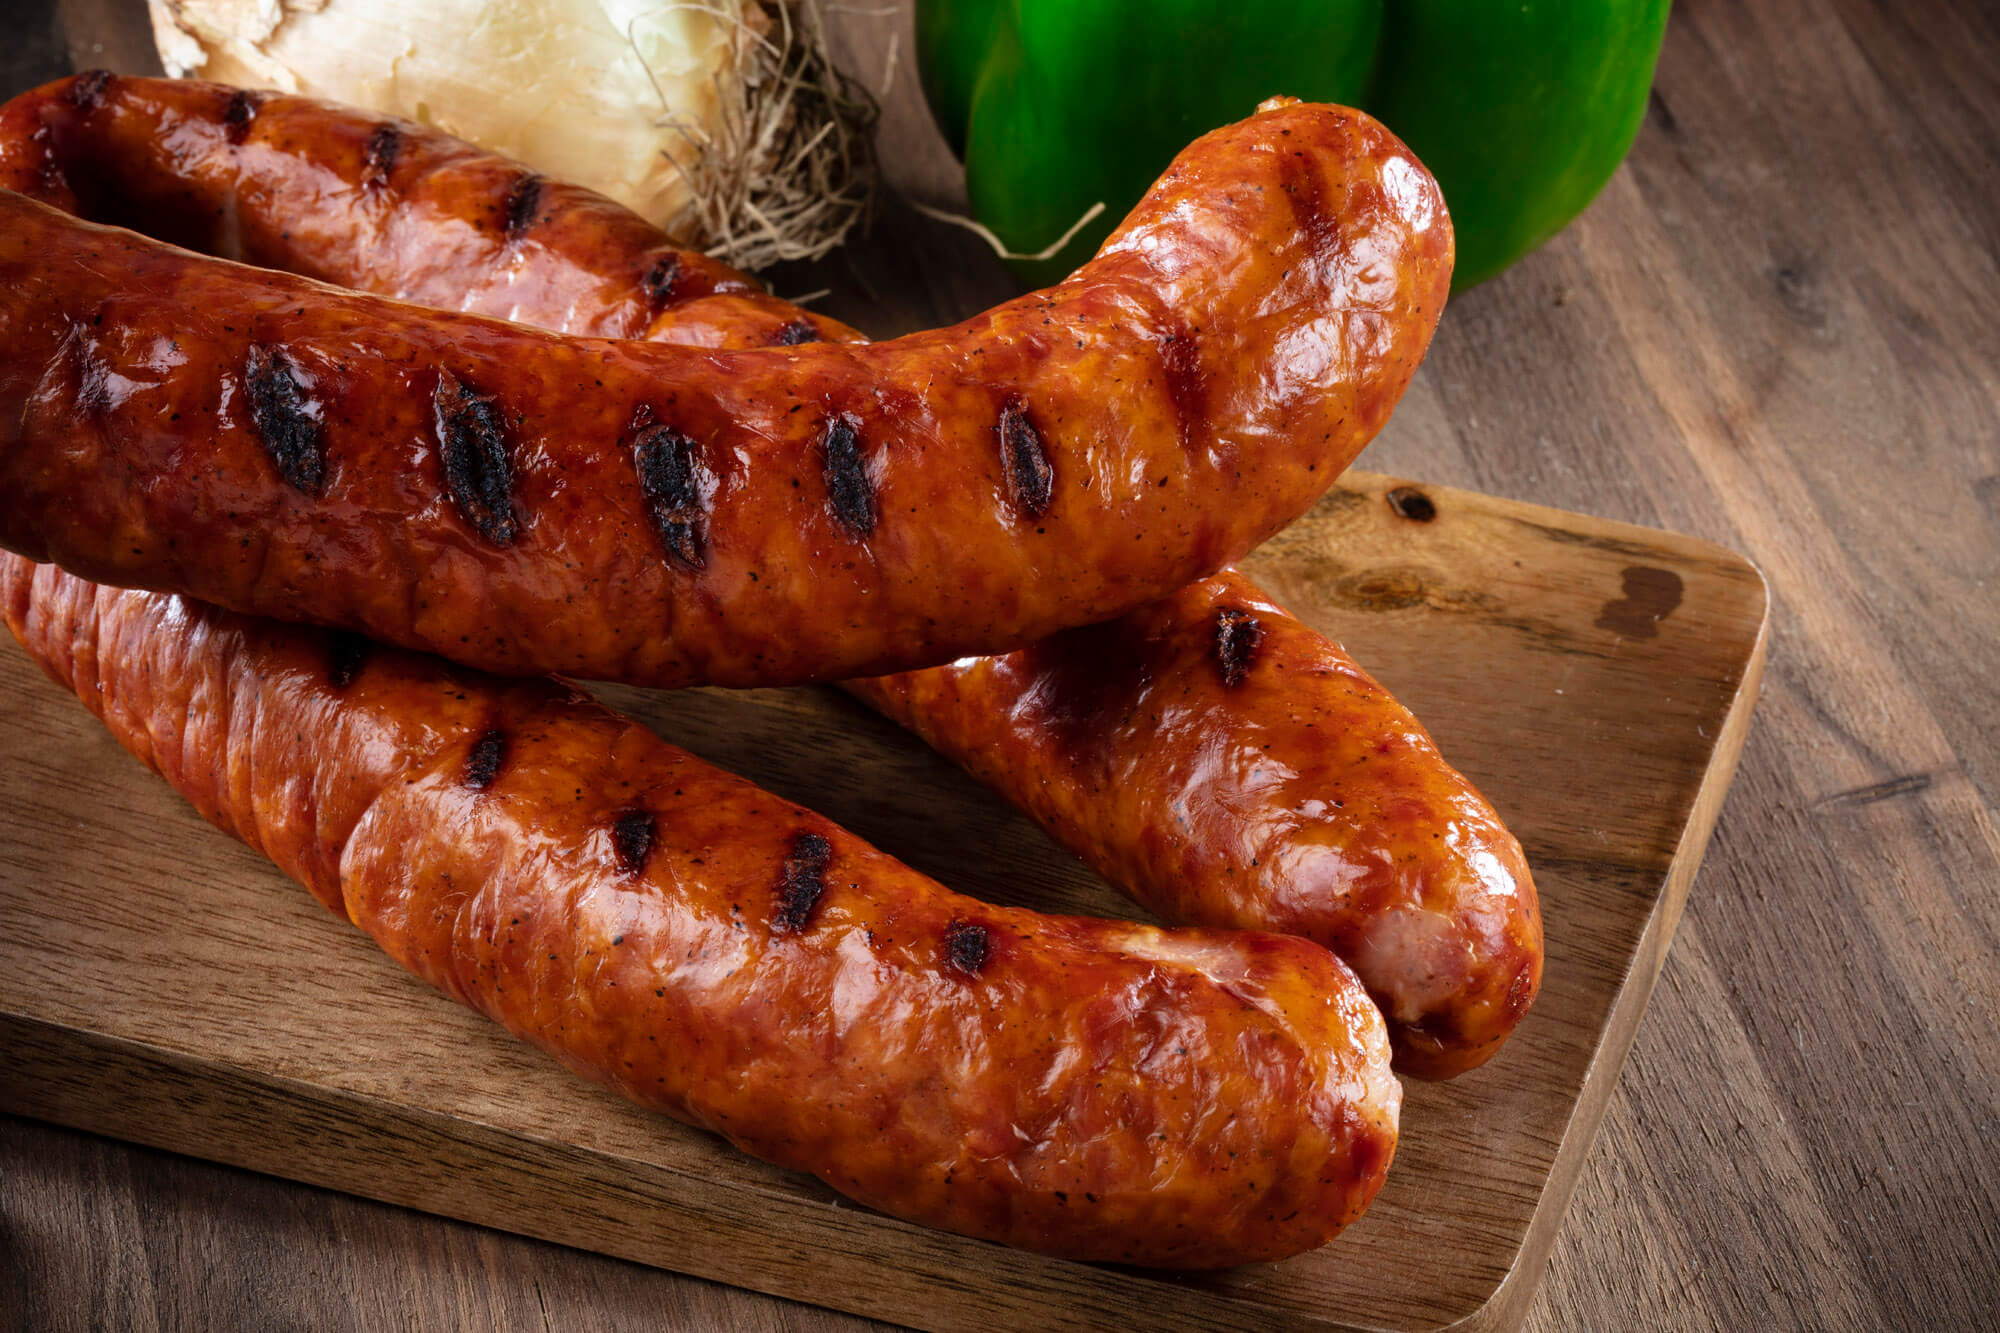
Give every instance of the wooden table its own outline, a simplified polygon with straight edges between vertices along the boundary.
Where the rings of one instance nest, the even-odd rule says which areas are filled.
[[[1770,578],[1775,609],[1765,694],[1736,783],[1531,1317],[1534,1327],[1980,1327],[2000,1304],[2000,492],[2000,9],[1978,0],[1681,1],[1674,12],[1653,105],[1630,162],[1580,223],[1506,275],[1454,302],[1427,368],[1367,463],[1377,469],[1701,535],[1752,555]],[[866,1321],[29,1122],[0,1119],[0,1327],[258,1326],[859,1327]],[[829,309],[881,335],[954,319],[1006,293],[1006,275],[971,242],[890,203],[871,242],[842,264],[774,278],[781,293],[835,284]],[[13,6],[0,95],[66,69],[65,30],[105,42],[80,62],[139,69],[144,35],[105,22],[129,3]],[[889,102],[884,145],[903,189],[948,203],[952,166],[925,121],[905,59]],[[884,31],[907,31],[907,15],[843,19],[858,67],[880,68]]]

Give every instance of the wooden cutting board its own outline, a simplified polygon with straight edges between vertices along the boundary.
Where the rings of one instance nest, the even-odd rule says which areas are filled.
[[[0,669],[0,1108],[786,1296],[933,1328],[1162,1325],[1166,1327],[1507,1328],[1521,1321],[1682,908],[1740,751],[1762,666],[1767,591],[1753,566],[1696,539],[1353,472],[1311,514],[1260,551],[1249,568],[1281,601],[1347,646],[1419,715],[1523,838],[1541,891],[1550,951],[1542,999],[1510,1047],[1489,1067],[1448,1085],[1410,1084],[1391,1182],[1365,1218],[1323,1250],[1278,1264],[1189,1277],[1058,1262],[903,1224],[848,1204],[812,1180],[754,1163],[709,1136],[626,1106],[413,979],[254,854],[205,824],[5,640]],[[620,688],[604,692],[678,743],[823,812],[954,887],[995,900],[1066,912],[1136,913],[1031,825],[912,740],[830,690],[648,693]]]

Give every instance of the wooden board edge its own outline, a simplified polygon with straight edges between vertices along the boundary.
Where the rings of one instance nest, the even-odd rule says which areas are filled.
[[[1748,572],[1758,595],[1757,630],[1688,819],[1676,847],[1671,866],[1604,1027],[1524,1239],[1511,1267],[1483,1306],[1448,1326],[1450,1333],[1512,1333],[1525,1323],[1580,1176],[1637,1033],[1741,757],[1762,683],[1770,632],[1769,582],[1755,563],[1717,544],[1700,543]]]

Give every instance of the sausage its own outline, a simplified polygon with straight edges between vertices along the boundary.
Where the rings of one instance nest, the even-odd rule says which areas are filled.
[[[557,680],[506,681],[337,633],[240,617],[174,596],[107,588],[0,553],[0,611],[28,652],[211,821],[258,849],[411,971],[597,1082],[894,1216],[1062,1257],[1199,1269],[1281,1258],[1322,1244],[1367,1207],[1393,1156],[1400,1096],[1382,1020],[1351,973],[1326,950],[1292,936],[1151,927],[998,908],[953,894],[826,820],[703,763]]]
[[[1335,644],[1301,623],[1232,569],[1107,624],[1065,631],[1007,656],[976,658],[847,687],[998,791],[1161,920],[1288,931],[1326,945],[1352,966],[1389,1019],[1399,1073],[1425,1078],[1449,1078],[1486,1062],[1521,1022],[1540,987],[1544,941],[1535,888],[1520,846],[1474,787],[1443,759],[1423,726]]]
[[[488,318],[433,311],[191,254],[81,221],[15,193],[0,196],[0,545],[111,584],[183,592],[240,611],[342,627],[495,671],[552,671],[659,686],[769,684],[876,674],[1005,649],[1130,610],[1236,558],[1307,507],[1386,418],[1425,349],[1450,280],[1451,234],[1435,184],[1395,138],[1361,113],[1318,105],[1275,105],[1193,143],[1093,260],[1068,281],[947,329],[865,346],[825,343],[735,352],[555,335]]]
[[[98,70],[71,76],[15,97],[0,108],[0,185],[98,223],[120,226],[199,252],[420,304],[535,323],[570,334],[620,338],[648,337],[663,323],[682,327],[675,341],[711,346],[793,345],[839,327],[765,293],[754,281],[703,255],[673,246],[646,220],[592,191],[550,178],[425,126],[309,99],[200,81],[117,76]]]
[[[848,689],[968,768],[1166,921],[1285,930],[1325,944],[1354,966],[1389,1019],[1400,1072],[1448,1078],[1489,1059],[1523,1018],[1539,987],[1543,936],[1534,886],[1519,845],[1474,787],[1444,761],[1423,728],[1345,653],[1231,571],[1103,625],[1068,632],[1013,654],[847,684]],[[803,340],[862,341],[859,332],[755,292],[753,283],[672,246],[644,221],[590,192],[550,182],[534,248],[475,247],[481,220],[502,209],[522,169],[422,127],[398,126],[404,160],[426,166],[371,187],[356,149],[397,124],[294,97],[266,96],[246,144],[231,143],[227,125],[236,90],[194,82],[117,79],[100,93],[98,113],[79,115],[67,80],[0,106],[0,183],[31,187],[39,180],[117,181],[143,208],[111,194],[95,217],[168,216],[179,206],[200,222],[175,223],[174,239],[214,247],[230,235],[255,239],[230,253],[351,286],[563,328],[576,327],[713,346],[754,346]],[[660,306],[629,275],[657,265],[703,277],[689,299]],[[300,195],[337,202],[297,226]]]

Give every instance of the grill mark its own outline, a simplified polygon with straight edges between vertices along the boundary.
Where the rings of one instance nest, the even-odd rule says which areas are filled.
[[[1000,439],[1009,498],[1016,509],[1029,519],[1040,518],[1047,510],[1053,494],[1053,468],[1041,438],[1028,417],[1023,403],[1015,398],[1003,406],[997,428]]]
[[[99,68],[80,73],[68,91],[69,99],[74,106],[83,111],[93,110],[101,101],[106,90],[114,77],[112,71]]]
[[[372,649],[371,641],[358,634],[334,631],[330,636],[327,681],[332,690],[343,691],[351,685],[365,666]]]
[[[320,408],[300,384],[296,364],[282,348],[253,346],[248,354],[244,376],[253,427],[285,483],[307,495],[320,495],[324,481],[324,445],[319,420]]]
[[[614,820],[611,832],[614,851],[619,867],[628,874],[638,874],[643,870],[652,850],[656,828],[654,816],[643,809],[629,808],[618,813]]]
[[[1214,620],[1213,654],[1225,687],[1234,688],[1242,683],[1254,662],[1264,636],[1264,628],[1259,620],[1249,612],[1238,608],[1223,607],[1217,610]]]
[[[246,141],[254,119],[263,99],[252,91],[238,89],[228,100],[223,117],[225,139],[232,145],[241,145]]]
[[[76,381],[75,398],[78,414],[87,419],[95,419],[108,414],[112,406],[110,383],[110,370],[81,324],[74,325],[63,343],[62,356],[74,361]]]
[[[774,344],[781,346],[796,346],[820,341],[820,335],[813,325],[802,319],[790,322],[780,327],[774,335]]]
[[[539,174],[526,173],[516,179],[508,191],[503,208],[503,231],[508,240],[518,240],[536,221],[535,215],[540,206],[544,180]]]
[[[688,569],[698,571],[705,567],[705,530],[704,469],[694,440],[662,424],[642,431],[634,445],[634,465],[650,519],[669,556]]]
[[[656,312],[670,302],[681,274],[681,261],[678,254],[668,253],[658,258],[642,278],[642,285],[651,308]]]
[[[434,398],[434,425],[448,489],[461,515],[494,545],[505,546],[512,544],[518,530],[511,506],[511,467],[504,427],[493,399],[470,390],[447,371],[440,371]]]
[[[1191,447],[1205,420],[1205,390],[1200,362],[1200,354],[1192,330],[1182,327],[1166,335],[1159,344],[1159,355],[1170,401],[1176,415],[1180,442],[1184,448]]]
[[[381,125],[371,133],[364,152],[363,167],[363,187],[378,189],[387,185],[402,150],[403,137],[398,128],[392,125]]]
[[[772,929],[784,933],[796,933],[803,929],[826,888],[825,873],[830,864],[832,849],[827,839],[814,833],[802,832],[794,837],[776,888]]]
[[[482,791],[489,789],[497,778],[507,754],[508,736],[502,729],[492,729],[483,734],[470,750],[464,770],[464,784],[473,790]]]
[[[1327,206],[1324,182],[1312,159],[1303,152],[1295,152],[1285,158],[1285,177],[1282,187],[1291,204],[1296,229],[1306,237],[1308,249],[1315,260],[1330,256],[1340,248],[1340,230],[1338,217]]]
[[[949,969],[969,977],[979,975],[988,960],[990,951],[990,939],[987,930],[982,926],[960,920],[953,920],[946,929],[943,947],[944,960]]]
[[[830,509],[841,524],[857,537],[865,537],[872,533],[877,520],[873,489],[859,447],[859,424],[851,416],[833,418],[827,425],[823,445],[823,473]]]

